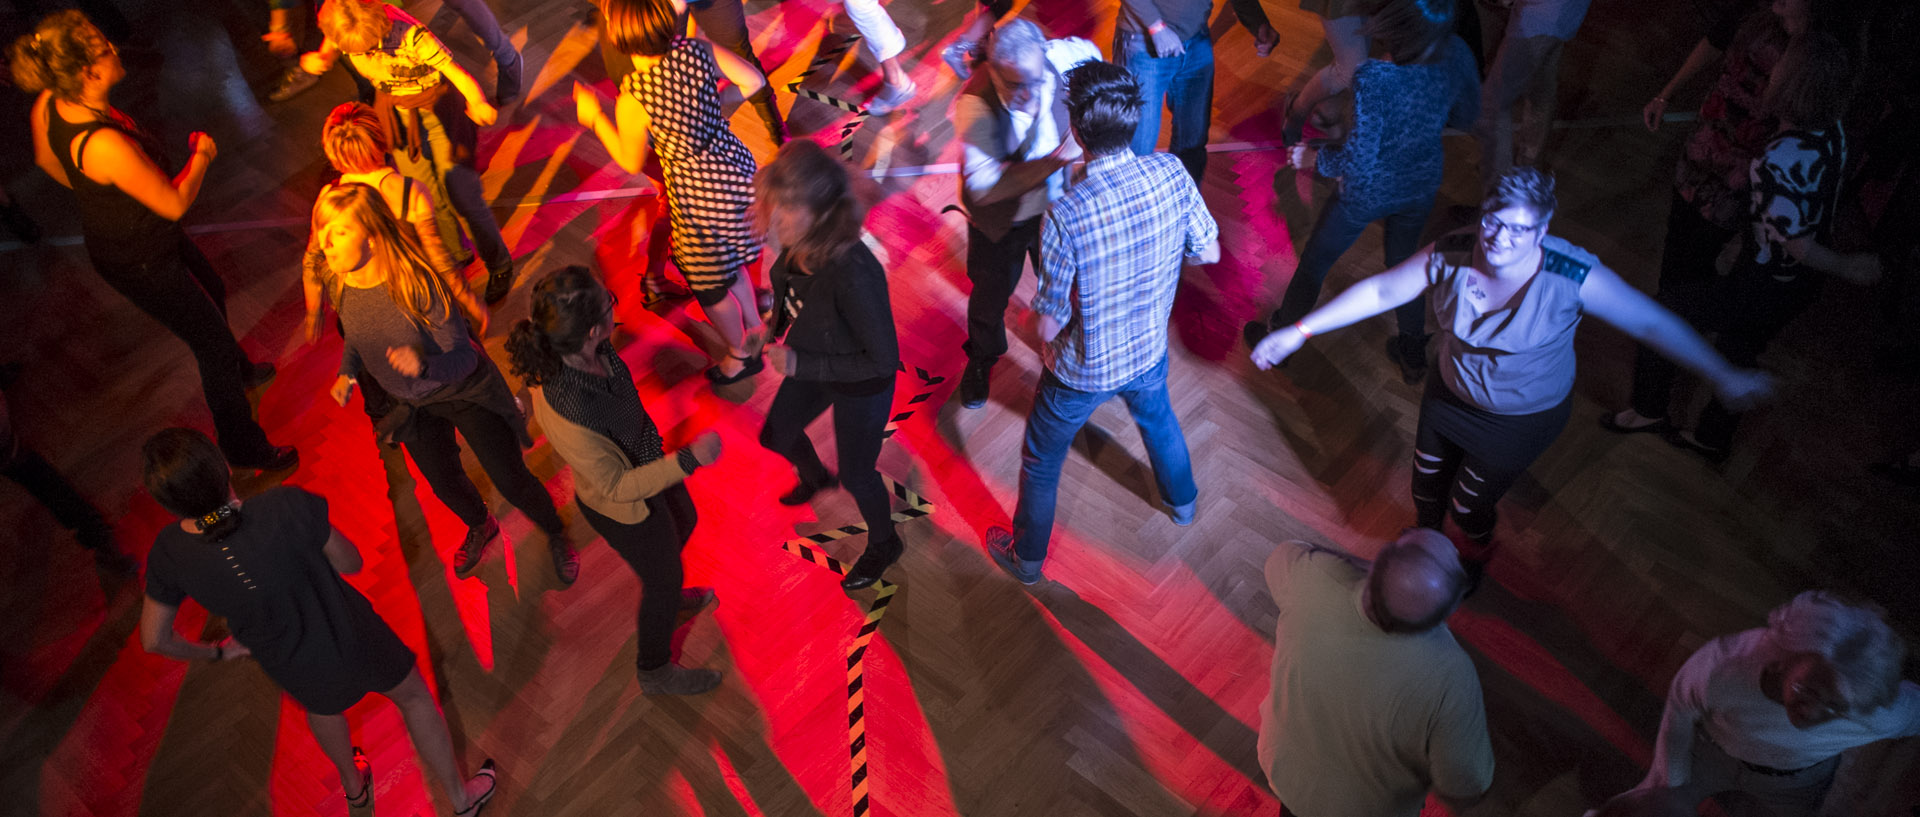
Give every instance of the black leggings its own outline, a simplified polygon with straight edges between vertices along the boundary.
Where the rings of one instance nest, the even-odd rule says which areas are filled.
[[[841,484],[852,494],[869,529],[869,545],[894,539],[889,494],[876,468],[892,398],[892,378],[880,392],[870,395],[850,395],[835,391],[831,384],[788,378],[783,381],[770,406],[760,439],[761,445],[791,461],[803,483],[820,483],[829,475],[805,430],[808,425],[831,407]]]
[[[255,421],[244,383],[252,365],[227,324],[224,283],[192,240],[181,234],[175,251],[141,263],[120,265],[95,261],[95,268],[106,283],[188,345],[195,359],[220,447],[229,460],[245,464],[259,464],[273,457],[272,447],[263,429]]]
[[[1439,530],[1450,505],[1456,523],[1467,537],[1482,545],[1490,544],[1497,519],[1495,505],[1525,470],[1552,444],[1568,422],[1572,406],[1571,393],[1557,406],[1540,412],[1518,415],[1497,414],[1469,405],[1453,394],[1437,374],[1430,376],[1421,405],[1416,435],[1411,486],[1419,526]]]
[[[489,514],[486,503],[464,469],[455,432],[464,438],[488,477],[512,505],[528,515],[544,533],[561,536],[565,528],[544,485],[528,471],[519,446],[519,437],[508,420],[480,405],[463,401],[449,401],[420,407],[413,419],[414,427],[405,446],[436,496],[471,528],[483,524]]]
[[[76,532],[79,543],[85,547],[103,552],[111,551],[111,531],[97,509],[68,482],[63,475],[34,450],[21,447],[11,460],[0,464],[0,475],[17,483],[49,510],[63,527]]]
[[[646,500],[650,515],[638,524],[627,524],[610,519],[581,501],[577,504],[588,523],[630,567],[642,583],[642,595],[638,609],[638,668],[642,671],[660,668],[671,660],[671,641],[681,603],[683,572],[681,552],[697,524],[697,510],[684,484],[677,484]]]

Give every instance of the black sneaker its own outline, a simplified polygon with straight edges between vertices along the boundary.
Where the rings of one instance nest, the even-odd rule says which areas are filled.
[[[1243,325],[1242,337],[1249,350],[1256,348],[1273,330],[1269,324],[1263,321],[1248,321]]]
[[[291,469],[298,465],[298,452],[293,446],[276,446],[270,448],[264,457],[257,460],[229,458],[229,463],[238,468],[269,472]]]
[[[268,99],[273,102],[284,102],[313,87],[320,79],[319,75],[309,73],[296,65],[290,68],[278,79],[268,95]]]
[[[904,551],[904,544],[896,537],[883,542],[870,544],[846,574],[841,583],[844,591],[851,592],[866,588],[879,581],[884,571],[898,561]]]
[[[490,515],[481,524],[470,528],[455,557],[454,570],[457,578],[464,579],[470,576],[479,566],[484,556],[488,543],[499,535],[500,529],[496,519]]]
[[[975,359],[968,362],[959,384],[959,395],[963,407],[969,409],[981,408],[988,400],[990,388],[990,375],[996,361],[991,359]]]
[[[491,306],[504,299],[511,291],[515,277],[514,264],[510,260],[505,266],[495,270],[490,270],[484,293],[484,301]]]
[[[521,93],[524,61],[517,51],[511,65],[496,63],[497,69],[495,103],[496,107],[506,107],[518,99]]]
[[[563,538],[554,535],[550,542],[550,551],[556,576],[564,587],[571,587],[577,580],[579,572],[579,558],[576,550]]]
[[[822,481],[810,483],[803,480],[792,489],[778,498],[780,504],[788,506],[797,506],[807,504],[819,491],[835,487],[839,484],[836,476],[830,473]]]
[[[268,362],[250,362],[243,364],[242,370],[245,387],[250,390],[258,387],[270,381],[278,371],[274,363]]]

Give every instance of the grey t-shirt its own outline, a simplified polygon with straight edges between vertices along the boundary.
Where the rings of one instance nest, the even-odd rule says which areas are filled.
[[[340,373],[352,377],[372,376],[388,393],[399,399],[419,400],[444,387],[463,382],[479,363],[479,354],[463,316],[437,296],[428,311],[429,323],[425,328],[415,324],[391,298],[384,286],[370,288],[342,287],[337,306],[345,339]],[[389,347],[418,346],[424,368],[417,377],[404,375],[393,367],[386,356]]]
[[[1555,236],[1543,238],[1541,268],[1512,304],[1482,313],[1466,295],[1484,274],[1473,267],[1475,237],[1471,231],[1444,236],[1428,266],[1428,298],[1438,335],[1438,368],[1444,383],[1458,398],[1491,413],[1510,415],[1530,414],[1555,407],[1570,394],[1576,368],[1573,340],[1584,309],[1579,291],[1587,273],[1599,261],[1594,255]]]

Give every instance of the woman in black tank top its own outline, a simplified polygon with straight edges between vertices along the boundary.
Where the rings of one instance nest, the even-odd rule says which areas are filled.
[[[31,112],[36,163],[57,181],[73,189],[78,204],[88,254],[105,282],[184,341],[193,352],[222,450],[233,465],[260,470],[283,470],[298,464],[293,447],[272,445],[255,419],[245,391],[272,377],[272,364],[250,362],[226,323],[224,284],[177,223],[196,198],[217,148],[210,136],[197,132],[190,137],[193,154],[180,174],[169,177],[156,162],[159,146],[127,117],[111,107],[107,94],[126,74],[115,48],[79,11],[60,11],[42,20],[32,34],[17,39],[11,50],[11,66],[16,85],[40,95]]]

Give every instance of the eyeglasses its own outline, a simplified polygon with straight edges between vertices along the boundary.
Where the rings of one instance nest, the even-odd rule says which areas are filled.
[[[1490,237],[1496,236],[1502,228],[1515,239],[1524,239],[1539,231],[1543,225],[1539,223],[1528,225],[1515,224],[1503,221],[1491,213],[1486,213],[1481,220],[1481,228],[1483,233]]]
[[[1811,700],[1815,704],[1817,713],[1827,718],[1838,718],[1846,716],[1848,705],[1843,702],[1836,704],[1818,695],[1803,683],[1796,682],[1789,685],[1796,698]]]

